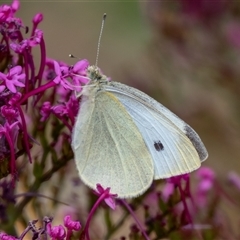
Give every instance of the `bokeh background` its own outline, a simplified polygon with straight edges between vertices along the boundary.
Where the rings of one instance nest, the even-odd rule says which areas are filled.
[[[87,58],[93,65],[95,61],[97,44],[103,12],[108,14],[103,34],[98,65],[106,75],[111,77],[115,81],[119,81],[140,89],[156,99],[174,112],[193,127],[200,135],[209,152],[209,159],[202,164],[213,168],[223,188],[232,195],[234,188],[227,180],[230,172],[234,171],[240,174],[240,32],[240,2],[225,0],[182,0],[162,1],[21,1],[21,8],[17,15],[22,18],[25,24],[31,26],[31,20],[34,15],[39,12],[43,13],[44,19],[40,26],[43,31],[48,57],[74,64],[75,60],[67,58],[70,52],[80,58]],[[227,202],[223,202],[221,207],[231,223],[233,231],[237,231],[239,226],[239,213]],[[76,175],[73,160],[68,167],[71,171],[72,176]],[[66,188],[63,188],[60,200],[66,202]],[[233,197],[239,199],[239,192],[236,192]]]

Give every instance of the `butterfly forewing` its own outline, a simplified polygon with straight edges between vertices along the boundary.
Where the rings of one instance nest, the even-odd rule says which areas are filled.
[[[137,126],[131,116],[122,104],[112,92],[100,91],[95,95],[84,96],[81,103],[80,112],[78,115],[73,133],[72,147],[75,154],[75,160],[81,179],[90,187],[95,188],[98,182],[104,187],[110,187],[112,193],[117,193],[119,197],[124,198],[137,196],[144,192],[151,184],[154,176],[153,163],[151,154]]]
[[[200,163],[207,158],[207,152],[197,133],[187,124],[162,105],[147,95],[138,90],[116,82],[113,82],[108,86],[104,90],[112,92],[123,105],[135,123],[144,139],[154,162],[154,171],[155,169],[154,179],[165,178],[190,172],[200,167]]]

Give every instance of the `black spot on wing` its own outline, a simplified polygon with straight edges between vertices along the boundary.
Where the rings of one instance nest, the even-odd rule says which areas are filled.
[[[154,144],[154,146],[157,151],[162,151],[164,148],[163,144],[158,140],[159,141],[155,141]]]
[[[208,156],[207,150],[206,149],[200,138],[196,132],[188,125],[187,124],[184,128],[186,136],[189,138],[196,150],[198,154],[201,161],[205,160]]]

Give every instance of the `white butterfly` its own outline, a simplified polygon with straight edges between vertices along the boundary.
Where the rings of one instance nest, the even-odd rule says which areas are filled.
[[[208,157],[207,151],[199,136],[191,127],[162,105],[144,93],[136,89],[117,82],[109,81],[106,76],[102,75],[97,67],[93,66],[88,68],[88,75],[91,80],[89,84],[84,87],[81,96],[80,109],[77,117],[72,137],[72,147],[75,157],[76,164],[80,177],[85,184],[94,189],[99,182],[103,187],[110,187],[112,193],[117,194],[119,198],[126,198],[139,196],[147,190],[154,179],[160,179],[188,173],[200,167],[201,163]]]

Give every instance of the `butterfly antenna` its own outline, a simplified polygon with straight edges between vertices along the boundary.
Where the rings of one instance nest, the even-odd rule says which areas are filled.
[[[107,17],[106,13],[104,13],[102,21],[102,23],[99,36],[97,50],[96,59],[95,66],[99,65],[98,64],[99,52],[100,48],[100,44],[103,30],[105,21],[106,19],[106,15]]]

